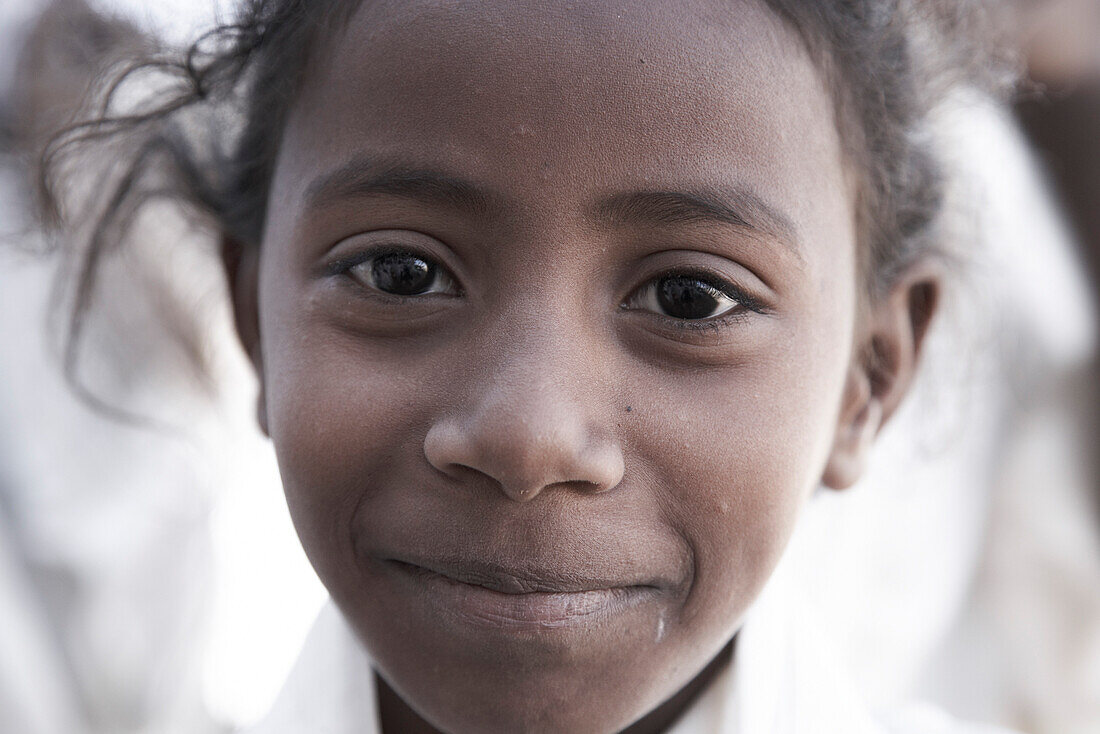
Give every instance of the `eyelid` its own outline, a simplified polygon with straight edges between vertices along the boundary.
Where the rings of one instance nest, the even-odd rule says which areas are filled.
[[[339,267],[353,265],[370,257],[394,253],[410,253],[444,267],[451,273],[456,273],[453,251],[445,239],[421,230],[396,227],[387,227],[378,229],[360,231],[345,235],[327,246],[316,262],[316,272],[322,276]]]

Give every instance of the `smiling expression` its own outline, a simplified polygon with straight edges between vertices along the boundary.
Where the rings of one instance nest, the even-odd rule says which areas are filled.
[[[819,482],[833,446],[857,333],[856,253],[852,198],[828,92],[796,34],[759,3],[707,0],[682,3],[412,2],[367,2],[309,68],[288,120],[275,172],[258,273],[260,356],[267,429],[275,443],[292,517],[313,565],[390,685],[428,720],[451,731],[611,731],[636,720],[686,684],[724,647],[778,560],[803,501]]]

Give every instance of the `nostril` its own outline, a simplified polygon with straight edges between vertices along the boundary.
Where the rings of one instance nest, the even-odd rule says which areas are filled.
[[[597,485],[591,482],[586,482],[571,480],[564,480],[544,484],[539,491],[546,492],[561,492],[592,493],[597,491]]]
[[[444,474],[457,481],[466,483],[491,482],[495,484],[496,480],[491,476],[480,470],[462,463],[454,462],[435,467]]]
[[[543,491],[553,487],[590,494],[610,490],[621,481],[624,467],[622,454],[614,440],[602,432],[584,424],[582,411],[555,405],[553,411],[547,410],[540,421],[526,420],[516,422],[507,412],[483,410],[463,420],[445,418],[433,425],[424,440],[423,451],[428,462],[439,471],[454,480],[472,485],[489,483],[516,501],[529,501]]]
[[[593,493],[603,491],[606,487],[599,482],[588,480],[576,480],[567,480],[553,483],[547,486],[547,490],[555,487],[587,493]]]

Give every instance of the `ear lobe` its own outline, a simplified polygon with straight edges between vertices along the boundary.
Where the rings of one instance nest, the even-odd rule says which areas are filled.
[[[236,332],[243,349],[253,365],[259,381],[259,392],[257,400],[257,420],[264,435],[268,434],[264,377],[258,311],[258,248],[249,246],[227,235],[222,238],[221,255],[228,286]]]
[[[836,489],[844,489],[855,483],[863,473],[874,441],[881,429],[896,411],[910,388],[916,373],[923,344],[938,305],[942,279],[942,272],[934,264],[922,264],[909,269],[899,277],[888,293],[871,304],[856,357],[851,365],[841,407],[834,446],[822,478],[823,485]]]

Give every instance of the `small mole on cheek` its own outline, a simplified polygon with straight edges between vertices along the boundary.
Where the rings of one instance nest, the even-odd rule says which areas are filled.
[[[632,407],[630,406],[626,406],[626,412],[630,413],[631,411],[632,413]]]

